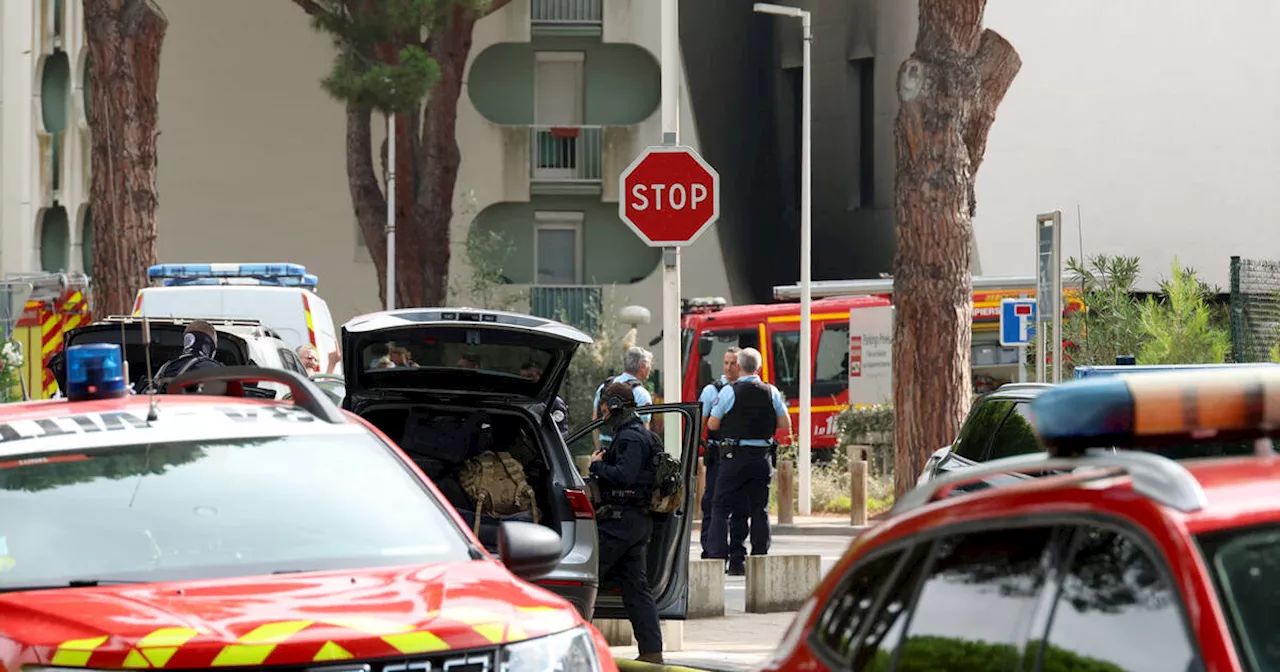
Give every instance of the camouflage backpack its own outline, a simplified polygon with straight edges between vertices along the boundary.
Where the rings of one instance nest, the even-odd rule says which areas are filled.
[[[651,512],[661,514],[671,514],[679,508],[684,499],[684,482],[681,462],[665,451],[661,438],[657,433],[650,431],[654,453],[652,457],[655,472],[650,507]]]
[[[464,462],[459,469],[457,479],[461,488],[476,502],[476,521],[478,526],[481,515],[502,516],[531,511],[535,524],[539,519],[534,491],[528,482],[523,465],[507,452],[484,451]]]

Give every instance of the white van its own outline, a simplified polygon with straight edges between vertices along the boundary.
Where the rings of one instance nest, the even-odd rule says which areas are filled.
[[[318,351],[322,371],[326,370],[329,354],[338,349],[336,329],[327,303],[314,291],[319,281],[300,264],[282,263],[211,264],[161,264],[148,269],[149,278],[165,284],[138,290],[133,312],[134,316],[245,319],[256,320],[276,333],[292,350],[303,344],[313,345]]]

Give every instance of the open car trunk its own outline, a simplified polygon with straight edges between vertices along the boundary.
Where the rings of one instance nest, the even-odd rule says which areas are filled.
[[[390,402],[361,408],[360,415],[395,441],[424,472],[476,533],[485,547],[492,552],[497,552],[497,530],[503,520],[535,522],[561,533],[560,522],[573,514],[560,510],[566,505],[562,496],[557,497],[548,458],[539,444],[532,418],[516,409],[476,409],[437,405]],[[495,511],[482,499],[478,502],[467,489],[466,462],[485,451],[508,456],[518,463],[531,490],[532,506],[520,511]]]

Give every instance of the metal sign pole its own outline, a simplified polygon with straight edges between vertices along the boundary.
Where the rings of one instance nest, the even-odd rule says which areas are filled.
[[[1053,380],[1055,384],[1061,382],[1063,354],[1062,321],[1063,307],[1061,251],[1061,211],[1053,211],[1052,216],[1052,251],[1051,258],[1053,277],[1053,295],[1052,300],[1054,308],[1052,317],[1053,331]]]
[[[1036,220],[1037,337],[1037,382],[1048,382],[1047,362],[1051,352],[1054,364],[1053,382],[1060,382],[1061,374],[1061,296],[1060,229],[1061,215],[1060,210],[1037,215]],[[1045,328],[1047,322],[1051,325],[1056,345],[1049,347],[1049,329]]]
[[[386,310],[395,310],[397,301],[396,292],[396,148],[396,113],[390,113],[387,117],[388,152],[386,182],[387,214],[386,237]]]
[[[682,401],[682,377],[680,311],[681,286],[680,247],[673,246],[663,249],[663,313],[662,322],[663,402],[678,403]],[[679,84],[680,80],[679,19],[677,0],[663,0],[661,7],[661,27],[660,44],[662,145],[673,146],[679,145]],[[675,422],[664,422],[664,441],[669,451],[680,445],[681,425]]]

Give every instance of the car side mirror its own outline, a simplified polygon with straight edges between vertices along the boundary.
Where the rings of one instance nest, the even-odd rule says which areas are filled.
[[[698,339],[698,352],[700,357],[704,358],[711,354],[714,344],[714,339],[705,336]]]
[[[526,522],[508,521],[501,524],[498,535],[498,555],[505,566],[514,574],[522,579],[531,580],[544,576],[549,573],[558,565],[562,555],[562,542],[558,533],[544,526]]]

